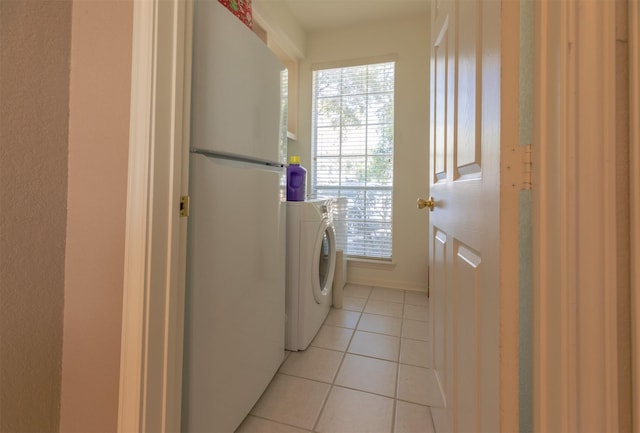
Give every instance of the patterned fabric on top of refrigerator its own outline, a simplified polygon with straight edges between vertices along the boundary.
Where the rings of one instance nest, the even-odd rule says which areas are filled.
[[[252,13],[252,9],[251,0],[217,0],[237,17],[246,25],[251,29],[253,29]]]

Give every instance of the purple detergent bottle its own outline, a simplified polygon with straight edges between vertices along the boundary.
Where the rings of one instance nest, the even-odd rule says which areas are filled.
[[[305,201],[306,189],[306,169],[300,165],[300,156],[291,156],[289,165],[287,167],[287,201]]]

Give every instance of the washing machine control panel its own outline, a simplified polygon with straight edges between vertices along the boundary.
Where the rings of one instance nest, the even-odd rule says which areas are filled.
[[[333,218],[334,210],[334,201],[330,199],[323,201],[319,207],[319,209],[321,212],[323,216],[331,219]]]

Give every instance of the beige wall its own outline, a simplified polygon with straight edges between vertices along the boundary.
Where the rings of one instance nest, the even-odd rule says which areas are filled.
[[[73,8],[71,60],[69,139],[68,206],[62,387],[60,431],[65,432],[114,432],[117,428],[122,300],[124,263],[124,242],[131,73],[132,1],[109,1],[76,1]]]
[[[267,31],[269,40],[272,40],[292,58],[301,58],[305,57],[306,49],[306,33],[298,24],[288,8],[284,3],[275,1],[253,0],[252,5],[253,9],[254,19]]]
[[[131,52],[132,1],[4,1],[0,2],[0,333],[0,432],[115,431],[117,420],[127,163]]]
[[[310,170],[311,146],[311,66],[315,64],[373,58],[392,54],[397,56],[396,65],[394,186],[393,230],[393,264],[379,263],[375,264],[350,261],[348,269],[348,282],[359,284],[371,284],[413,290],[426,290],[427,284],[428,240],[428,212],[416,210],[416,198],[421,197],[426,198],[428,191],[429,74],[429,16],[418,17],[307,34],[307,56],[300,64],[299,125],[297,143],[290,142],[289,153],[301,155],[302,164]]]
[[[0,432],[49,432],[58,430],[60,401],[66,221],[69,77],[72,1],[1,1],[0,6],[0,344]]]

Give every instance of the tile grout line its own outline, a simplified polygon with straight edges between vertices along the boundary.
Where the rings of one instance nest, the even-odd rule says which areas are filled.
[[[326,396],[322,404],[315,421],[311,430],[313,432],[317,432],[318,424],[326,406],[326,405],[335,385],[335,382],[344,362],[347,352],[352,341],[355,335],[356,330],[361,318],[363,313],[362,314],[362,310],[359,315],[349,341],[346,346],[344,351],[342,351],[342,357],[337,369],[335,373]],[[370,287],[369,295],[366,297],[365,306],[371,294],[372,288]],[[350,311],[349,309],[344,311]],[[363,308],[364,311],[364,305]]]
[[[394,318],[396,316],[387,316],[382,314],[368,313],[364,311],[370,301],[395,302],[372,298],[375,287],[368,285],[369,291],[366,298],[359,298],[365,300],[362,309],[358,311],[343,309],[345,311],[358,313],[358,317],[353,328],[332,324],[330,326],[352,330],[347,344],[343,350],[337,350],[333,348],[312,346],[318,349],[342,354],[340,360],[330,383],[290,373],[276,372],[283,375],[298,378],[329,385],[311,430],[306,431],[316,432],[321,418],[335,387],[339,387],[367,394],[376,395],[385,398],[391,398],[387,395],[336,384],[338,375],[344,364],[347,354],[373,359],[396,363],[396,380],[393,397],[390,433],[396,431],[397,414],[399,401],[409,403],[427,408],[432,421],[431,406],[399,398],[400,372],[401,364],[400,360],[403,344],[403,336],[405,329],[405,320],[424,322],[425,321],[405,318],[407,303],[407,291],[402,289],[402,306],[400,319],[400,328],[399,343],[397,351],[397,361],[391,361],[387,359],[374,356],[348,352],[358,331],[373,334],[395,337],[395,335],[358,329],[365,314],[383,317]],[[256,417],[285,426],[300,428],[302,427],[278,421],[262,416],[252,415]],[[426,341],[418,339],[408,338],[407,340]],[[288,356],[285,356],[283,362],[287,360]],[[416,364],[415,367],[425,368]],[[406,364],[413,367],[413,364]],[[325,322],[320,326],[325,326]]]
[[[402,349],[402,337],[404,325],[404,314],[406,295],[406,291],[403,291],[403,303],[401,319],[400,324],[400,341],[398,347],[398,354],[396,366],[396,383],[393,404],[392,418],[391,427],[391,433],[395,433],[396,429],[398,402],[398,396],[400,381],[400,360]]]
[[[344,350],[325,347],[313,346],[320,350],[324,350],[340,354],[340,360],[332,378],[331,383],[294,374],[281,372],[279,367],[277,374],[293,377],[328,385],[327,393],[322,402],[311,431],[317,431],[319,421],[326,407],[329,398],[335,387],[339,387],[367,394],[375,395],[385,398],[391,398],[387,395],[336,384],[338,374],[343,366],[347,354],[373,359],[396,363],[396,382],[394,390],[391,425],[391,433],[396,430],[397,415],[399,402],[404,402],[414,405],[423,407],[427,409],[433,426],[432,405],[424,404],[399,398],[400,370],[401,364],[400,360],[404,340],[430,342],[416,338],[404,338],[405,326],[405,321],[425,322],[430,324],[431,320],[424,321],[405,317],[407,305],[422,307],[425,305],[407,303],[407,291],[403,290],[402,312],[400,316],[400,330],[397,361],[392,361],[380,357],[348,352],[357,331],[393,337],[396,335],[358,329],[365,314],[390,318],[397,318],[393,316],[389,316],[381,314],[365,313],[365,309],[370,300],[385,302],[396,302],[372,298],[375,287],[369,286],[368,296],[364,300],[364,305],[360,311],[344,309],[346,311],[358,313],[358,317],[353,328],[332,324],[327,326],[348,329],[352,332]],[[248,415],[274,423],[299,429],[300,426],[279,421],[259,415],[255,415],[250,412]],[[291,356],[292,352],[288,352],[283,359],[283,364]],[[411,364],[405,365],[421,368],[434,368]],[[325,325],[324,321],[321,326]]]
[[[247,418],[251,416],[252,417],[260,419],[276,424],[284,425],[285,426],[294,428],[300,430],[306,430],[306,429],[298,425],[287,423],[288,422],[277,421],[261,415],[255,415],[251,413],[247,415]]]

